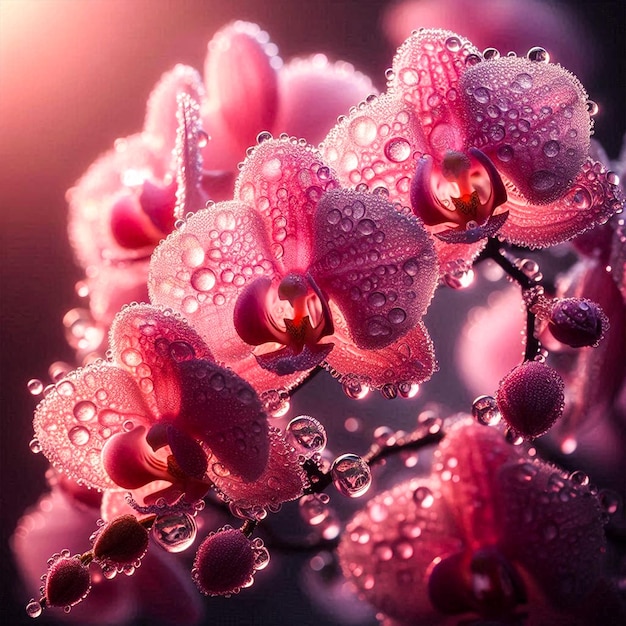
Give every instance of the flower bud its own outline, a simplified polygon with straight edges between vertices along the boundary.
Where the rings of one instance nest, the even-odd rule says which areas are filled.
[[[45,599],[48,606],[66,607],[75,605],[85,598],[91,589],[91,580],[88,568],[82,563],[78,557],[61,556],[52,563],[45,578],[44,591]]]
[[[250,581],[255,569],[255,557],[252,542],[239,530],[227,527],[210,535],[203,541],[198,550],[195,558],[192,573],[193,578],[201,592],[206,595],[229,595],[237,592]]]
[[[114,519],[103,527],[94,541],[93,552],[95,559],[104,561],[117,567],[130,566],[143,557],[147,549],[149,537],[147,529],[131,514],[125,514]]]
[[[548,329],[558,341],[574,348],[597,345],[608,328],[608,320],[601,308],[595,303],[587,299],[573,298],[556,300],[550,312]]]
[[[564,384],[559,374],[552,368],[538,361],[528,361],[516,367],[504,377],[500,383],[496,398],[498,406],[503,418],[514,431],[526,438],[533,438],[543,434],[549,429],[562,414],[564,403]]]

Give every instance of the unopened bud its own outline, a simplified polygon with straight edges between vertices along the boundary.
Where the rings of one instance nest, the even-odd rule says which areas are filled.
[[[548,327],[553,336],[560,342],[572,347],[577,348],[588,346],[596,346],[602,338],[608,329],[608,320],[600,306],[590,300],[577,298],[568,298],[555,301],[550,314]]]
[[[88,568],[82,563],[78,556],[71,557],[61,556],[52,563],[45,578],[44,590],[45,600],[48,606],[64,607],[73,606],[85,598],[91,589],[91,580]]]
[[[143,557],[147,549],[149,537],[147,529],[131,514],[125,514],[114,519],[103,527],[94,541],[93,552],[95,559],[104,561],[117,567],[122,567],[126,565],[131,565]]]

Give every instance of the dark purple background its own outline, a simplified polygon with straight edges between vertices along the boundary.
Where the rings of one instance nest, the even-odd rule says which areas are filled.
[[[2,597],[0,611],[5,624],[33,623],[23,614],[23,600],[6,543],[20,515],[43,491],[46,460],[27,451],[32,432],[31,417],[35,403],[24,385],[30,377],[47,378],[47,365],[56,360],[72,360],[72,353],[65,343],[61,322],[64,312],[79,303],[72,287],[82,274],[73,262],[66,235],[64,192],[101,152],[109,148],[116,137],[131,134],[141,128],[146,97],[161,74],[179,61],[201,68],[208,39],[220,26],[233,19],[257,20],[279,47],[282,58],[322,51],[334,59],[345,59],[372,76],[379,88],[384,86],[383,74],[394,51],[385,41],[378,21],[385,1],[347,0],[0,0],[0,216],[2,335],[1,426]],[[594,73],[584,81],[589,94],[604,107],[596,122],[596,135],[615,157],[624,133],[624,106],[626,102],[623,27],[626,15],[624,0],[607,0],[587,3],[570,2],[596,36],[599,55]],[[293,563],[275,588],[263,586],[263,599],[251,595],[216,604],[224,613],[215,622],[222,624],[330,623],[298,595],[280,590],[298,575]]]

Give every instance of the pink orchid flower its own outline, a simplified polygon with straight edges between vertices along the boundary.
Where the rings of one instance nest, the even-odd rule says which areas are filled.
[[[593,107],[578,80],[563,68],[546,62],[542,52],[531,52],[529,58],[501,57],[496,50],[486,58],[467,39],[448,30],[419,30],[398,49],[389,76],[387,93],[356,109],[331,131],[322,144],[322,152],[343,185],[367,184],[370,188],[385,187],[391,201],[411,208],[439,238],[438,250],[443,272],[447,262],[462,258],[469,261],[482,246],[481,238],[496,235],[512,243],[532,247],[552,245],[568,239],[608,219],[623,206],[620,192],[605,167],[589,158],[591,124],[588,107]]]
[[[364,597],[386,616],[388,624],[450,625],[475,619],[505,623],[519,623],[521,616],[527,616],[526,624],[587,624],[592,611],[601,610],[603,604],[594,595],[603,585],[601,578],[605,540],[602,508],[587,486],[550,465],[507,443],[499,431],[464,420],[452,427],[437,452],[431,476],[421,479],[412,479],[374,497],[348,524],[338,551],[344,573]],[[613,620],[608,607],[605,616]]]
[[[238,164],[260,131],[296,133],[312,142],[319,142],[342,111],[374,91],[371,81],[345,62],[330,63],[322,54],[295,60],[283,67],[275,46],[257,25],[236,21],[218,32],[210,42],[205,63],[205,80],[192,68],[180,64],[164,75],[149,96],[143,132],[115,141],[115,147],[97,159],[73,188],[68,191],[70,239],[79,263],[86,269],[91,311],[95,320],[108,326],[121,305],[134,301],[145,301],[148,259],[156,244],[173,229],[175,220],[203,206],[208,197],[217,200],[231,197]],[[313,110],[309,105],[313,94],[317,105]]]
[[[171,505],[182,499],[191,504],[203,497],[213,485],[229,500],[243,508],[272,506],[301,495],[305,480],[295,452],[278,430],[268,426],[266,413],[252,387],[231,371],[216,364],[205,344],[184,320],[165,310],[148,305],[136,305],[125,308],[115,319],[111,331],[111,358],[70,373],[38,405],[34,419],[35,435],[43,452],[54,466],[81,484],[101,490],[133,490],[155,484],[142,501],[151,506],[161,497]]]
[[[216,204],[196,213],[154,251],[149,280],[152,301],[185,313],[206,342],[216,359],[228,364],[260,392],[292,388],[315,366],[322,363],[343,380],[354,378],[376,389],[388,384],[402,388],[429,378],[434,368],[432,344],[421,319],[433,295],[437,279],[437,264],[432,241],[416,217],[398,212],[384,194],[371,194],[337,188],[335,176],[312,146],[285,138],[261,142],[248,157],[237,180],[234,201]]]

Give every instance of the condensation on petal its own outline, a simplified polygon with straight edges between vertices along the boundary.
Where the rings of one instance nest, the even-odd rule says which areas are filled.
[[[155,251],[152,257],[149,280],[151,301],[179,312],[188,318],[207,345],[216,360],[227,364],[254,385],[258,391],[296,384],[294,379],[283,380],[258,366],[249,346],[238,336],[233,323],[233,311],[238,297],[247,284],[262,276],[273,278],[275,274],[275,265],[264,225],[256,212],[239,202],[223,202],[200,211],[188,219],[183,229],[173,232]]]
[[[306,58],[293,59],[279,71],[279,113],[274,129],[276,133],[285,132],[291,136],[304,137],[310,143],[315,145],[322,141],[328,131],[336,122],[338,116],[345,113],[351,106],[377,91],[368,77],[354,69],[351,64],[344,62],[331,63],[324,54],[316,54]]]
[[[248,146],[253,144],[258,133],[273,128],[278,106],[278,91],[276,69],[281,63],[274,46],[268,41],[267,34],[255,24],[237,21],[220,30],[209,43],[204,69],[207,97],[203,112],[206,122],[206,130],[211,137],[220,127],[231,135],[233,141],[241,153]]]
[[[564,196],[548,204],[533,204],[521,197],[518,191],[507,180],[508,200],[501,208],[511,211],[509,217],[501,229],[499,234],[509,242],[533,248],[556,245],[609,220],[612,215],[623,209],[624,198],[618,186],[611,183],[609,174],[603,165],[588,159],[570,184],[568,190]]]
[[[144,124],[144,131],[159,141],[165,151],[171,151],[175,144],[177,132],[177,99],[181,94],[186,94],[196,101],[201,101],[204,96],[204,87],[200,74],[193,68],[189,66],[178,64],[171,70],[163,74],[161,78],[149,96]]]
[[[343,313],[353,340],[359,347],[367,349],[380,348],[393,343],[405,334],[417,323],[428,307],[437,284],[438,266],[432,241],[420,221],[412,216],[403,215],[381,195],[365,194],[347,190],[337,190],[326,193],[318,205],[315,217],[315,261],[310,270],[321,288]]]
[[[502,547],[534,577],[546,594],[551,604],[563,608],[570,608],[582,601],[599,580],[602,570],[606,543],[601,506],[586,485],[580,485],[553,466],[538,460],[504,464],[495,477],[499,486],[497,503],[502,521]]]
[[[55,385],[51,393],[44,398],[35,411],[34,422],[35,435],[40,443],[44,454],[56,468],[81,484],[101,489],[116,488],[107,475],[102,464],[101,453],[103,446],[110,437],[129,428],[148,425],[154,420],[134,379],[129,373],[106,362],[99,362],[91,366],[77,370]]]
[[[273,260],[283,273],[293,269],[305,270],[311,262],[312,232],[312,217],[317,203],[325,191],[336,186],[334,174],[322,161],[322,157],[312,146],[288,139],[271,139],[258,144],[245,161],[235,186],[235,199],[255,208],[263,220],[270,239]]]
[[[460,83],[460,92],[464,104],[468,142],[488,154],[498,169],[506,174],[529,200],[536,203],[552,202],[567,192],[589,153],[591,124],[587,106],[587,95],[577,78],[558,65],[531,62],[528,58],[503,57],[480,63],[467,70]]]
[[[462,94],[459,82],[466,69],[466,60],[469,54],[481,59],[480,52],[467,39],[450,31],[434,29],[425,29],[412,34],[398,50],[394,58],[392,68],[393,75],[388,84],[389,93],[396,99],[412,107],[420,122],[429,147],[428,152],[439,159],[447,150],[458,150],[465,144],[465,124],[461,117],[460,103]]]
[[[403,623],[440,623],[441,616],[431,604],[428,594],[428,577],[435,560],[457,552],[463,545],[445,502],[441,497],[438,480],[432,478],[427,480],[412,479],[374,497],[348,522],[338,550],[342,570],[366,600],[379,610]],[[418,490],[428,494],[428,503],[424,506],[414,495]]]
[[[427,148],[415,113],[409,105],[384,93],[374,101],[355,108],[331,130],[320,147],[325,160],[336,172],[342,185],[348,187],[365,184],[372,190],[381,186],[389,192],[389,200],[403,206],[410,207],[410,183],[415,171],[417,160]]]
[[[139,388],[155,415],[177,414],[180,406],[180,385],[176,371],[176,364],[193,358],[212,359],[210,351],[198,334],[180,315],[153,305],[140,304],[127,307],[117,315],[112,324],[110,335],[110,344],[114,360],[133,375]]]
[[[226,472],[235,474],[247,482],[256,480],[264,473],[268,462],[269,446],[267,416],[259,398],[252,387],[232,371],[205,360],[191,360],[180,363],[182,398],[181,411],[174,421],[175,426],[199,439],[209,447],[213,455],[209,460],[209,468],[216,464],[222,466]]]
[[[405,335],[392,344],[378,350],[367,350],[359,348],[353,342],[345,319],[335,305],[331,302],[335,332],[332,339],[336,345],[326,358],[327,365],[332,374],[340,379],[358,380],[362,384],[374,388],[380,388],[388,384],[397,388],[404,383],[421,383],[429,379],[437,368],[432,341],[424,325],[421,321]]]
[[[226,474],[218,464],[209,462],[208,475],[226,499],[232,502],[234,506],[244,511],[260,510],[269,507],[277,507],[283,502],[292,500],[300,496],[308,485],[308,480],[305,473],[302,469],[298,455],[294,448],[287,443],[281,431],[272,427],[269,431],[269,457],[266,468],[260,476],[252,482],[234,474]]]

